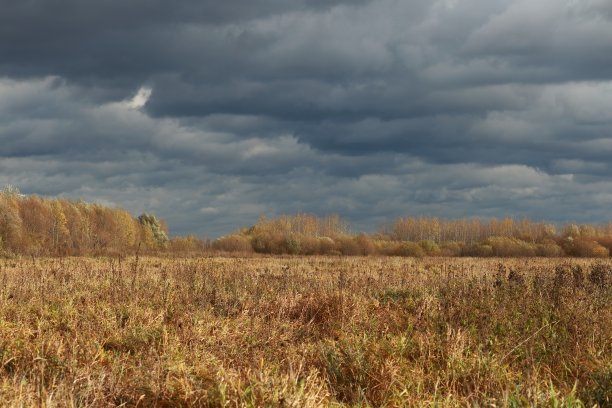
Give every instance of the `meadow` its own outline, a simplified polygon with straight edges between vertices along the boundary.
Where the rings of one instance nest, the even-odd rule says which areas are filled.
[[[45,258],[21,257],[0,260],[0,399],[2,406],[93,407],[126,406],[280,407],[521,406],[611,406],[612,398],[612,263],[609,259],[541,258],[499,258],[295,257],[249,256],[241,257],[168,258],[158,257]]]

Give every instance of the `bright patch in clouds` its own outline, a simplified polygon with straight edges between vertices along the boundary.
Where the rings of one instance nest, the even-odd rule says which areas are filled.
[[[127,101],[127,106],[133,109],[139,109],[145,106],[150,97],[152,93],[152,89],[147,87],[141,87],[131,100]]]

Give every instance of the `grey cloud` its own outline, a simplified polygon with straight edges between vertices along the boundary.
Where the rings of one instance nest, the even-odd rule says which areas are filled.
[[[413,1],[389,0],[339,1],[275,0],[218,2],[206,1],[17,1],[0,0],[0,183],[15,183],[28,193],[79,197],[125,206],[135,212],[154,211],[167,218],[175,233],[218,235],[255,220],[258,215],[300,211],[345,214],[358,229],[370,230],[397,215],[478,216],[527,216],[552,220],[605,221],[611,200],[609,156],[612,152],[612,52],[612,15],[609,1],[598,0],[533,2],[525,0]],[[152,90],[149,100],[131,100],[143,86]]]

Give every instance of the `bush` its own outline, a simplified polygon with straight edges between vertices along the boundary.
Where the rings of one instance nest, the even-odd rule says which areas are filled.
[[[504,257],[530,257],[535,256],[537,247],[535,245],[515,238],[505,237],[492,237],[485,240],[483,244],[491,246],[493,256]]]
[[[302,249],[301,245],[301,241],[299,237],[295,234],[291,233],[286,236],[284,242],[284,252],[288,253],[289,254],[300,254]]]
[[[543,257],[559,257],[564,255],[563,249],[553,241],[549,240],[536,245],[536,255]]]
[[[597,238],[596,241],[598,244],[608,249],[612,254],[612,237],[603,237],[601,238]]]
[[[528,242],[522,241],[519,239],[507,237],[490,237],[479,243],[468,246],[463,248],[462,255],[479,257],[484,256],[493,256],[506,257],[523,256],[527,257],[536,255],[538,248],[535,244],[531,244]],[[546,247],[545,249],[554,252],[554,248]]]
[[[213,249],[226,252],[252,252],[253,248],[248,238],[241,235],[228,235],[230,236],[221,237],[212,243]]]
[[[189,235],[184,237],[179,237],[171,239],[169,243],[169,247],[170,251],[177,252],[195,252],[202,251],[206,249],[207,243],[204,241],[192,235]]]
[[[465,256],[476,257],[488,257],[493,256],[493,246],[486,244],[474,244],[466,246],[462,249],[461,255]]]
[[[392,255],[406,257],[415,257],[419,258],[424,256],[425,252],[421,246],[416,243],[408,241],[406,241],[398,244],[392,251]]]
[[[319,239],[315,237],[305,236],[303,235],[299,237],[300,243],[300,254],[307,255],[317,255],[321,253],[321,248]]]
[[[254,251],[258,253],[275,254],[281,254],[286,253],[286,238],[283,233],[265,232],[255,234],[252,238],[251,244]]]
[[[609,257],[610,252],[607,248],[592,240],[581,238],[568,241],[566,247],[566,251],[570,255],[580,257],[599,257],[597,258]]]
[[[359,248],[360,255],[373,255],[377,253],[377,249],[375,245],[372,241],[366,234],[361,234],[353,238],[353,239]]]
[[[337,254],[336,244],[334,240],[332,238],[328,237],[322,237],[318,239],[319,247],[319,253],[323,255],[333,255]]]
[[[342,255],[346,255],[353,256],[362,255],[362,250],[358,242],[354,238],[347,236],[342,237],[337,237],[336,242],[337,249]]]
[[[439,247],[434,241],[430,240],[424,240],[419,242],[419,245],[424,251],[427,255],[439,255],[440,253],[440,249]]]
[[[444,242],[440,244],[440,255],[443,256],[452,257],[461,255],[462,247],[459,242],[449,241],[448,242]]]

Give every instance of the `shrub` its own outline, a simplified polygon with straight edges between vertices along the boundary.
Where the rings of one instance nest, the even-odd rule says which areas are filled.
[[[440,253],[440,249],[439,247],[434,241],[430,240],[423,240],[419,242],[419,245],[424,251],[427,255],[439,255]]]
[[[605,247],[601,245],[595,241],[583,238],[580,238],[568,241],[567,242],[566,247],[566,251],[570,255],[580,257],[599,257],[597,258],[609,257],[610,251]]]
[[[366,234],[361,234],[353,238],[353,239],[359,248],[360,255],[373,255],[377,253],[377,249],[375,245],[372,241]]]
[[[476,257],[488,257],[493,256],[493,246],[486,244],[474,244],[466,246],[462,249],[461,255],[465,256]]]
[[[320,254],[321,249],[319,239],[315,237],[306,236],[302,235],[300,238],[300,253],[306,255],[315,255]]]
[[[517,257],[524,256],[526,257],[535,256],[536,252],[536,249],[535,245],[520,240],[515,238],[505,237],[490,237],[484,241],[484,245],[490,245],[492,249],[492,253],[494,256],[505,257]]]
[[[286,253],[286,239],[285,235],[281,233],[269,232],[263,232],[261,233],[256,233],[252,238],[251,242],[253,250],[258,253],[277,254],[281,254]]]
[[[353,256],[362,255],[362,250],[358,242],[354,238],[347,236],[343,236],[336,239],[337,248],[340,253],[344,255],[348,255]]]
[[[203,251],[207,246],[206,242],[192,235],[189,235],[184,237],[179,237],[171,239],[169,243],[169,250],[176,252],[190,252]]]
[[[416,243],[408,241],[406,241],[398,244],[394,250],[392,254],[396,256],[409,257],[423,257],[425,254],[425,252],[421,246]]]
[[[330,254],[335,254],[337,253],[335,241],[332,238],[328,237],[322,237],[318,239],[319,245],[319,253],[323,255]]]
[[[603,237],[601,238],[597,238],[596,241],[597,243],[606,248],[612,253],[612,237]]]
[[[241,235],[229,235],[220,238],[213,242],[213,249],[226,252],[252,252],[253,248],[248,238]]]
[[[462,250],[462,247],[459,242],[449,241],[448,242],[444,242],[440,244],[440,255],[445,256],[451,257],[460,255]]]
[[[564,255],[563,249],[553,241],[547,242],[536,245],[536,255],[543,257],[559,257]]]
[[[284,244],[284,252],[285,252],[289,254],[300,254],[302,249],[301,245],[301,241],[297,234],[290,233],[285,237]]]

